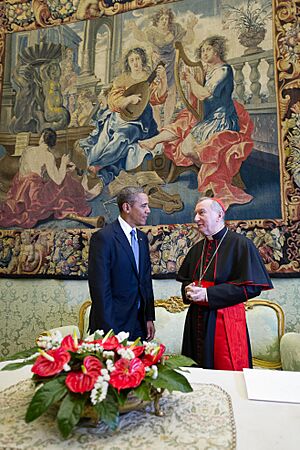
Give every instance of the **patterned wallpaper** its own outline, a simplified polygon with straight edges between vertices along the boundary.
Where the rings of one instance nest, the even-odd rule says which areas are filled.
[[[69,324],[78,324],[78,313],[81,303],[89,297],[87,281],[40,280],[20,279],[0,279],[0,300],[1,308],[0,331],[0,357],[4,357],[32,346],[39,333],[48,329]],[[272,279],[275,289],[262,294],[261,297],[280,303],[284,311],[286,320],[286,331],[295,331],[300,332],[300,280],[295,278],[289,279]],[[173,296],[180,295],[180,284],[173,280],[154,280],[155,299],[165,299]]]

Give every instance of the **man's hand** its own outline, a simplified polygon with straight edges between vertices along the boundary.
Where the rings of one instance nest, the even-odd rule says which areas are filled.
[[[147,321],[147,335],[146,340],[149,341],[153,340],[155,333],[155,327],[153,321]]]
[[[186,296],[189,301],[197,303],[198,302],[203,302],[208,303],[207,297],[206,288],[199,287],[192,283],[187,286],[186,285],[185,292]]]

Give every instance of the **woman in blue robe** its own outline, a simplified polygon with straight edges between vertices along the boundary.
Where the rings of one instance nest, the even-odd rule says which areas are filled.
[[[157,76],[150,86],[150,101],[139,118],[131,121],[126,121],[121,117],[120,113],[131,104],[136,105],[140,100],[140,94],[135,94],[125,97],[123,92],[131,86],[148,78],[149,74],[146,53],[142,48],[137,47],[130,50],[125,57],[125,71],[115,79],[107,99],[108,107],[99,111],[96,116],[96,127],[88,137],[79,141],[80,147],[84,150],[88,165],[92,171],[97,172],[104,180],[107,185],[122,169],[131,170],[139,166],[147,154],[152,157],[152,153],[140,147],[138,141],[153,137],[158,133],[157,125],[154,119],[151,105],[163,103],[167,95],[167,83],[165,69],[160,65],[157,70]]]

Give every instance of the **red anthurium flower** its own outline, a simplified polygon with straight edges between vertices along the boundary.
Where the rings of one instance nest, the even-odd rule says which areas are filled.
[[[115,364],[115,369],[110,375],[110,379],[109,383],[115,388],[119,391],[122,389],[131,388],[137,387],[145,377],[145,366],[139,358],[135,358],[130,360],[124,358],[120,358]]]
[[[104,367],[102,362],[97,358],[93,356],[88,356],[84,358],[83,363],[84,366],[87,370],[89,375],[97,378],[100,374],[102,368]]]
[[[117,349],[120,345],[118,339],[114,336],[103,339],[99,339],[91,341],[88,342],[91,344],[95,344],[97,343],[101,345],[104,349],[105,350],[113,350]]]
[[[70,355],[65,349],[60,347],[61,348],[49,350],[48,352],[41,352],[41,356],[38,357],[31,370],[34,373],[40,376],[45,377],[51,376],[57,374],[63,370],[63,366],[70,361]]]
[[[109,337],[103,341],[102,340],[101,344],[105,351],[106,350],[112,350],[116,349],[120,345],[118,340],[116,336],[113,336]]]
[[[75,339],[70,335],[64,337],[61,343],[61,347],[67,350],[74,352],[76,352],[78,348],[78,342],[77,338]]]
[[[96,340],[88,340],[88,344],[100,344],[101,346],[102,340],[103,339],[98,339]]]
[[[98,377],[101,373],[103,365],[99,360],[99,359],[93,356],[88,356],[84,358],[83,363],[82,370],[75,372],[71,372],[67,375],[66,380],[66,384],[70,391],[77,393],[81,393],[92,390]]]
[[[139,357],[144,351],[145,350],[145,346],[141,345],[137,346],[133,347],[134,348],[128,347],[130,348],[131,348],[131,349],[135,355],[135,357]]]
[[[143,356],[142,359],[143,364],[147,367],[155,364],[160,361],[161,358],[164,352],[166,347],[162,344],[151,350],[151,353],[148,353]]]
[[[145,350],[145,346],[141,345],[137,346],[129,345],[125,346],[121,344],[120,344],[116,350],[123,349],[129,349],[134,353],[135,357],[139,357],[144,351]]]

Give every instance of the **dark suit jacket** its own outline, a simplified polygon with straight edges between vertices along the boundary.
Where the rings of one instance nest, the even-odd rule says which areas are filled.
[[[93,234],[90,242],[88,276],[89,286],[92,302],[89,327],[91,333],[98,329],[107,332],[111,329],[116,333],[123,331],[134,332],[137,320],[139,301],[146,327],[146,321],[155,320],[154,300],[151,275],[151,266],[147,236],[138,229],[137,234],[139,246],[139,273],[137,270],[132,249],[122,229],[118,219],[104,228]]]

